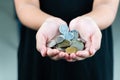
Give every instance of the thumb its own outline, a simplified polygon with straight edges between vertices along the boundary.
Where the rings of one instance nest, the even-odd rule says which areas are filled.
[[[70,30],[74,30],[74,26],[75,27],[77,22],[76,19],[74,19],[70,22],[69,26]]]
[[[36,40],[36,46],[38,51],[42,53],[40,54],[44,57],[48,54],[46,53],[47,51],[46,44],[47,38],[44,38],[46,37],[41,34],[39,36],[37,33]]]
[[[90,49],[91,56],[92,55],[94,55],[96,51],[100,49],[101,43],[101,41],[102,35],[98,33],[97,33],[93,34],[93,36],[91,38],[92,43]]]

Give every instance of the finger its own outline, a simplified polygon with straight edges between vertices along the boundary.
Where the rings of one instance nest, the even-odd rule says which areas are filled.
[[[79,60],[84,60],[85,58],[80,57],[76,56],[77,57],[73,58],[66,59],[66,61],[70,62],[81,61]]]
[[[69,54],[65,52],[65,56],[64,59],[66,59],[66,60],[70,58],[70,55]]]
[[[59,58],[64,59],[66,55],[66,53],[64,52],[60,52],[59,54]]]
[[[71,53],[70,56],[71,59],[75,59],[76,57],[75,53]]]
[[[82,56],[77,56],[76,53],[72,53],[70,56],[71,59],[75,61],[77,61],[85,59],[86,58],[80,57]]]
[[[69,26],[70,30],[74,30],[74,26],[75,27],[77,22],[75,21],[78,21],[74,19],[70,22]]]
[[[46,39],[43,35],[39,34],[41,35],[36,35],[36,46],[38,51],[42,53],[41,54],[43,57],[46,56],[47,49],[46,46]]]
[[[67,59],[66,61],[71,62],[75,62],[76,60],[71,59]]]
[[[102,37],[100,33],[96,33],[92,36],[91,41],[92,43],[91,44],[90,51],[91,55],[94,55],[96,51],[100,48],[101,44],[101,39]]]
[[[90,50],[91,45],[91,41],[92,40],[88,39],[87,40],[85,43],[85,49],[83,50]]]
[[[43,45],[40,51],[42,56],[44,57],[47,56],[47,50],[46,46]]]
[[[66,57],[66,61],[71,62],[75,62],[77,60],[75,59],[76,57],[74,54],[76,53],[72,53],[72,55],[71,53],[67,59]]]
[[[58,55],[51,57],[53,60],[65,59],[66,53],[62,52],[61,51]]]
[[[53,60],[59,60],[59,55],[57,55],[53,57],[49,57]]]
[[[47,48],[47,54],[49,57],[53,57],[57,55],[58,55],[59,51],[60,50],[55,49]]]
[[[86,58],[90,57],[90,55],[89,51],[85,50],[83,51],[79,51],[75,54],[79,57],[82,58]]]

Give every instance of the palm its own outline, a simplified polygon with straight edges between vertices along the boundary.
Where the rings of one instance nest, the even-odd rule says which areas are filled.
[[[47,20],[46,20],[38,31],[36,37],[37,43],[37,47],[38,51],[40,51],[42,55],[42,56],[46,56],[46,55],[50,57],[55,60],[55,59],[62,58],[65,54],[66,53],[61,53],[60,51],[56,49],[52,49],[46,46],[47,42],[48,42],[58,35],[59,35],[59,26],[63,24],[66,25],[67,25],[65,22],[60,19],[53,19],[55,18],[51,19],[51,18]],[[61,58],[60,56],[61,54]]]
[[[74,30],[72,29],[78,30],[79,33],[81,38],[82,38],[86,41],[85,46],[85,50],[81,51],[79,51],[75,54],[77,55],[72,54],[71,57],[77,58],[79,60],[84,59],[91,56],[92,55],[94,55],[96,51],[100,48],[101,40],[101,32],[97,25],[96,24],[92,19],[88,18],[82,18],[84,19],[80,18],[76,18],[78,19],[73,19],[75,20],[71,21],[70,26],[70,30]]]

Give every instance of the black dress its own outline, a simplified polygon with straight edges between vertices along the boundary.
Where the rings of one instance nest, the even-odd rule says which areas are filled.
[[[64,60],[54,61],[50,59],[47,57],[43,58],[40,54],[36,49],[36,38],[35,40],[36,31],[30,29],[23,26],[22,27],[21,32],[21,36],[19,48],[18,53],[18,80],[113,80],[113,55],[112,40],[111,27],[107,28],[107,29],[102,31],[102,36],[103,34],[101,48],[93,57],[86,59],[85,60],[72,63],[70,63]],[[41,2],[41,8],[44,12],[48,13],[57,17],[59,17],[66,21],[69,25],[69,23],[72,19],[82,15],[91,11],[93,2],[93,0],[40,0]]]

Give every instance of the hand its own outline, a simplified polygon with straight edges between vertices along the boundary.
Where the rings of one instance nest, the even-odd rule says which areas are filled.
[[[60,51],[56,49],[52,49],[46,46],[47,42],[48,42],[53,39],[53,38],[59,34],[60,34],[59,31],[59,27],[62,23],[63,24],[67,25],[66,22],[65,22],[59,18],[48,18],[41,26],[38,31],[36,35],[37,49],[40,53],[41,51],[41,54],[43,57],[48,56],[53,59],[56,60],[63,58],[66,56],[68,56],[66,53],[62,52],[60,52]]]
[[[102,35],[100,30],[96,23],[89,17],[78,17],[74,19],[70,22],[69,28],[70,26],[70,30],[77,30],[79,33],[81,38],[85,40],[86,41],[85,45],[85,49],[83,51],[79,51],[70,55],[70,59],[68,61],[72,62],[71,61],[81,60],[85,59],[94,55],[96,51],[100,48]]]

